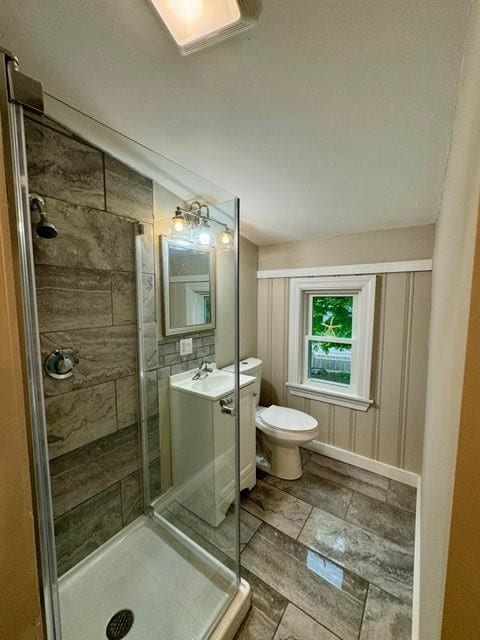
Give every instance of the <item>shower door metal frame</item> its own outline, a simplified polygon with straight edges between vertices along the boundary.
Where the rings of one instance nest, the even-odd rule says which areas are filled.
[[[134,242],[136,295],[137,345],[137,376],[139,423],[141,466],[141,479],[143,510],[146,515],[150,516],[153,512],[151,501],[149,466],[148,427],[147,412],[146,408],[147,400],[144,343],[143,285],[142,254],[142,238],[145,232],[144,225],[140,222],[135,222],[133,226],[134,232]]]
[[[241,551],[240,530],[240,476],[241,472],[240,449],[240,378],[239,370],[240,358],[240,305],[240,199],[235,196],[234,205],[234,303],[235,307],[234,320],[234,394],[236,407],[235,416],[235,444],[236,448],[235,463],[236,495],[235,523],[236,533],[236,549],[235,558],[237,569],[237,589],[239,588],[241,577],[241,572],[240,555]]]
[[[18,309],[23,331],[23,339],[21,359],[26,395],[28,429],[33,498],[36,509],[35,527],[38,569],[44,629],[48,640],[61,640],[60,615],[56,555],[51,492],[41,356],[36,296],[35,278],[28,192],[28,181],[23,114],[24,107],[42,113],[41,84],[21,74],[18,69],[18,62],[14,55],[0,47],[0,110],[10,222],[18,262],[16,277],[21,286],[21,304]],[[15,87],[16,77],[21,83]]]

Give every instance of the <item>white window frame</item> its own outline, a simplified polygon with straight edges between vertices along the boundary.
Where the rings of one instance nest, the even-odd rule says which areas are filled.
[[[366,411],[373,401],[370,397],[371,372],[375,303],[376,276],[369,275],[347,276],[292,278],[290,282],[289,354],[289,362],[287,387],[292,395],[318,400],[350,408]],[[346,385],[324,381],[316,381],[307,378],[308,358],[308,339],[314,337],[307,334],[310,325],[311,301],[314,295],[321,296],[353,296],[354,308],[352,330],[352,364],[350,385]],[[350,340],[341,338],[339,342],[350,342]]]

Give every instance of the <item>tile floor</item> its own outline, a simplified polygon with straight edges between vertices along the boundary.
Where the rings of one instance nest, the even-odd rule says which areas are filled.
[[[304,470],[302,478],[296,481],[285,481],[260,473],[256,488],[242,497],[242,572],[253,588],[252,607],[235,640],[410,640],[416,491],[410,487],[383,477],[302,449]]]

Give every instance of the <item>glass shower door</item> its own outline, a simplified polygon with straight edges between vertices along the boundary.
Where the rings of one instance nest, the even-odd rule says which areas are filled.
[[[149,383],[148,370],[144,372],[143,383],[147,410],[142,429],[143,446],[149,465],[144,484],[144,496],[147,512],[151,513],[154,523],[182,557],[187,558],[196,567],[195,578],[186,574],[177,566],[176,577],[196,593],[187,607],[207,634],[238,589],[239,541],[237,467],[236,374],[222,370],[235,361],[236,255],[234,248],[237,204],[235,200],[208,206],[208,224],[211,230],[211,244],[202,244],[195,235],[201,222],[193,215],[181,231],[171,233],[171,220],[177,206],[186,207],[171,191],[157,186],[156,191],[156,215],[153,232],[156,301],[149,297],[147,239],[137,239],[137,246],[144,256],[137,261],[143,267],[143,276],[136,281],[142,290],[136,295],[142,306],[144,331],[138,331],[147,363],[148,359],[148,310],[157,305],[158,354],[157,385]],[[221,241],[226,228],[228,232],[226,244]],[[156,450],[160,451],[159,465],[155,461]]]

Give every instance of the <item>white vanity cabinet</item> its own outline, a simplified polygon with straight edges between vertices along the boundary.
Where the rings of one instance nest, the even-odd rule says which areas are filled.
[[[234,416],[223,410],[222,401],[232,401],[227,407],[233,406],[233,375],[215,370],[209,377],[193,382],[191,377],[180,373],[181,377],[173,376],[170,385],[170,403],[172,466],[172,477],[175,494],[175,500],[211,524],[217,526],[223,521],[235,495],[235,457],[236,445]],[[240,489],[251,488],[255,485],[256,472],[255,455],[255,414],[254,377],[241,376],[239,406],[234,408],[240,415]]]
[[[239,425],[240,437],[240,491],[247,489],[252,490],[256,483],[256,437],[255,418],[256,408],[255,385],[253,382],[247,386],[240,389],[240,404],[239,411],[240,421]]]

